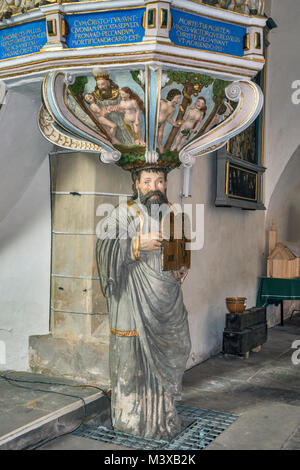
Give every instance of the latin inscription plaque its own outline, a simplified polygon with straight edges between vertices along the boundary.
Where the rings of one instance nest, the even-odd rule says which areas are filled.
[[[172,19],[172,27],[170,33],[170,40],[176,45],[184,47],[202,50],[209,52],[215,52],[224,53],[240,57],[244,55],[243,42],[244,36],[247,32],[246,28],[241,26],[225,22],[219,21],[177,10],[173,8],[171,9]]]
[[[0,32],[0,60],[23,55],[30,54],[40,51],[47,41],[46,24],[45,19],[1,29]]]

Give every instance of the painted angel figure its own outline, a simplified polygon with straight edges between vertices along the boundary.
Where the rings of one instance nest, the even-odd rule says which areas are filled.
[[[206,99],[203,97],[199,97],[196,101],[194,105],[188,109],[185,115],[175,140],[170,149],[180,151],[183,145],[190,136],[197,133],[199,129],[200,125],[206,114],[207,108],[206,103]]]

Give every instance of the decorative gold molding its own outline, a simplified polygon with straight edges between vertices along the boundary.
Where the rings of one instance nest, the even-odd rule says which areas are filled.
[[[261,33],[259,32],[255,32],[254,37],[254,47],[257,49],[261,49]]]
[[[47,33],[49,37],[56,36],[57,36],[57,23],[55,18],[53,19],[49,19],[51,20],[46,19],[46,25]],[[47,26],[51,24],[52,26],[52,32],[49,32],[49,26]]]
[[[244,43],[243,45],[244,51],[249,51],[250,49],[250,35],[248,32],[244,37]]]
[[[146,15],[147,11],[146,10],[143,14],[142,19],[142,26],[145,31],[146,28]]]
[[[137,5],[135,6],[117,7],[113,8],[103,9],[97,9],[87,10],[75,12],[64,12],[62,13],[66,16],[73,15],[79,15],[91,13],[99,13],[113,11],[125,10],[140,9],[145,9],[145,5]],[[106,0],[100,0],[103,1],[108,1]],[[77,4],[79,3],[77,2],[76,2]],[[91,3],[93,2],[88,2]]]
[[[50,71],[49,66],[45,65],[45,67],[37,69],[26,71],[19,72],[12,74],[1,75],[1,70],[0,73],[0,77],[1,79],[17,77],[31,74],[34,72],[46,72]],[[120,60],[118,64],[127,65],[133,65],[139,63],[145,64],[145,59],[137,59],[133,60],[122,61]],[[83,65],[81,64],[64,64],[60,65],[54,65],[55,70],[64,70],[64,69],[77,67]],[[204,64],[202,68],[207,71],[221,73],[220,69],[209,67]],[[95,62],[89,62],[88,66],[99,66],[99,62],[98,60]],[[164,64],[170,65],[174,65],[174,63],[168,60],[164,60]],[[249,74],[238,73],[239,76],[249,78]],[[105,62],[105,65],[115,65],[115,62]],[[15,66],[16,68],[20,68],[20,66]],[[191,65],[190,68],[194,68]],[[44,61],[39,61],[42,62]]]
[[[66,38],[68,34],[68,26],[64,18],[61,18],[61,33],[62,37]]]
[[[244,56],[239,56],[213,51],[205,51],[202,49],[191,48],[191,47],[175,45],[176,44],[172,43],[172,47],[194,51],[198,51],[205,52],[205,53],[218,55],[230,57],[236,59],[248,61],[254,61],[260,63],[265,63],[265,59],[252,58],[248,58]],[[154,41],[157,43],[162,45],[166,44],[160,41]],[[234,67],[238,67],[240,66],[236,66]]]
[[[114,328],[110,327],[110,332],[116,336],[121,337],[135,337],[139,336],[139,334],[137,330],[118,330]]]
[[[136,236],[133,240],[133,252],[135,260],[138,261],[140,260],[139,252],[140,240],[140,236]]]
[[[33,23],[41,20],[45,20],[45,16],[41,15],[41,17],[37,18],[24,20],[20,22],[13,24],[6,24],[2,26],[0,26],[0,30],[5,29],[9,29],[13,27],[29,23]]]
[[[225,182],[225,193],[228,197],[228,192],[229,176],[229,162],[227,159],[226,163],[226,167]]]
[[[54,60],[56,61],[61,60],[78,60],[88,58],[100,58],[126,56],[144,54],[156,54],[174,57],[173,65],[179,65],[174,61],[178,58],[186,59],[194,61],[215,64],[220,66],[226,66],[231,68],[246,69],[254,71],[258,73],[259,72],[256,68],[248,67],[250,66],[245,67],[242,65],[221,64],[220,62],[212,61],[208,59],[184,56],[177,54],[175,55],[167,52],[155,51],[156,50],[150,51],[146,51],[115,53],[107,55],[93,55],[81,57],[56,57],[48,59],[32,62],[28,64],[21,64],[10,67],[10,69],[17,68],[39,63],[45,63]],[[207,52],[203,51],[209,54],[217,54],[234,58],[240,60],[251,61],[265,64],[265,59],[250,58],[234,56],[228,54],[211,51]],[[166,45],[164,42],[152,40],[142,42],[126,44],[111,45],[110,48],[114,47],[119,48],[124,46],[147,45],[155,44]],[[42,48],[40,51],[25,55],[12,57],[0,60],[0,64],[5,61],[17,60],[19,58],[31,57],[34,56],[39,55],[44,52]],[[106,46],[91,46],[83,48],[70,48],[66,49],[68,52],[92,49],[98,49],[107,48],[107,44]],[[179,46],[172,44],[172,47],[182,49],[187,49],[192,51],[194,49],[183,46]],[[138,60],[136,61],[146,61],[146,59]],[[246,74],[239,74],[245,76],[249,76]],[[189,65],[184,65],[185,67],[189,67]],[[216,71],[218,69],[210,69]],[[1,75],[1,68],[0,73]]]
[[[135,212],[135,214],[139,217],[140,221],[140,228],[139,232],[142,233],[143,231],[144,222],[144,218],[138,206],[134,200],[128,200],[127,202],[127,206],[128,208],[132,208]]]
[[[261,150],[261,159],[260,163],[263,167],[264,161],[264,146],[265,140],[264,142],[265,126],[265,111],[266,91],[266,87],[267,83],[266,80],[266,76],[267,64],[265,64],[264,71],[263,70],[264,76],[263,90],[264,96],[264,102],[262,112],[262,131]]]
[[[156,8],[151,8],[146,11],[147,19],[147,27],[148,29],[152,29],[156,28]],[[151,24],[149,24],[149,13],[152,12],[153,12],[153,23]]]
[[[160,28],[163,29],[167,29],[169,25],[169,14],[170,14],[168,9],[161,7],[160,10]],[[163,22],[163,12],[166,12],[167,14],[167,23],[164,27]]]
[[[150,141],[150,128],[149,124],[150,120],[150,68],[151,67],[147,66],[147,121],[146,125],[147,131],[147,146],[149,149]],[[145,91],[146,93],[146,90]]]
[[[29,64],[21,64],[10,67],[0,70],[0,78],[10,78],[22,75],[28,75],[32,73],[50,71],[48,62],[57,62],[63,60],[74,60],[74,57],[70,57],[58,58],[54,58],[36,61]],[[199,62],[203,62],[200,69],[213,72],[222,73],[221,69],[207,66],[206,62],[214,64],[223,65],[212,61],[207,61],[204,59],[190,59]],[[23,67],[30,65],[34,66],[38,64],[46,64],[43,68],[21,71],[13,74],[9,73],[5,75],[1,75],[3,71],[15,69],[17,70]],[[176,65],[176,62],[165,59],[161,56],[169,54],[162,53],[155,51],[145,51],[149,54],[156,54],[157,58],[151,58],[151,60],[159,60],[163,61],[163,64],[172,65]],[[133,65],[138,63],[145,64],[148,59],[142,58],[144,59],[120,60],[117,65]],[[107,57],[103,55],[92,55],[90,56],[84,56],[84,60],[95,59],[97,60],[94,62],[89,62],[88,65],[92,67],[99,66],[99,60]],[[54,64],[49,66],[54,67],[56,70],[79,67],[83,65],[86,66],[86,63],[82,64],[78,63],[56,65]],[[107,61],[102,64],[106,66],[112,65],[116,65],[116,61]],[[249,74],[237,71],[238,76],[249,78]],[[194,69],[197,65],[182,65],[186,68]],[[228,65],[228,68],[240,68],[243,70],[244,67]],[[176,58],[187,58],[184,56],[176,55]],[[252,69],[248,67],[248,69],[258,72],[257,69]],[[81,60],[82,56],[75,59]],[[230,70],[225,73],[230,75]],[[137,54],[135,53],[129,53],[128,55]],[[125,57],[124,53],[119,55]]]
[[[157,89],[156,108],[155,121],[154,130],[154,134],[153,138],[154,144],[154,149],[152,150],[156,151],[157,135],[158,120],[159,116],[160,106],[159,107],[160,102],[161,84],[161,77],[162,69],[160,68],[159,72],[158,70],[157,83]]]
[[[84,140],[79,140],[73,137],[66,135],[61,132],[54,126],[52,117],[46,108],[43,105],[39,114],[39,123],[41,131],[45,138],[53,143],[68,149],[75,150],[73,151],[79,150],[99,152],[103,150],[101,146]]]

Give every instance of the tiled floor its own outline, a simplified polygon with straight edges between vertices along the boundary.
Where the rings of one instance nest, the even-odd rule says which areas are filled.
[[[292,347],[293,342],[300,339],[300,315],[291,321],[287,320],[284,327],[277,326],[269,330],[267,342],[259,353],[251,353],[248,360],[235,357],[224,358],[221,354],[192,369],[185,373],[183,403],[233,413],[240,415],[236,422],[210,445],[206,448],[211,450],[220,449],[281,449],[295,432],[300,424],[300,365],[294,365],[292,361],[292,355],[295,351]],[[299,440],[295,438],[289,445],[300,450]]]

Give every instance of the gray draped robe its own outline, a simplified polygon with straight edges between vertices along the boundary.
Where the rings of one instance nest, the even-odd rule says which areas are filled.
[[[122,203],[112,211],[111,215],[103,220],[101,235],[97,242],[97,261],[102,290],[108,300],[111,332],[110,343],[110,371],[112,391],[111,400],[112,422],[115,429],[132,434],[155,439],[169,440],[180,432],[180,421],[175,408],[175,400],[180,399],[182,378],[190,350],[190,339],[186,309],[184,305],[180,285],[170,272],[164,272],[161,268],[161,250],[141,251],[139,260],[135,259],[133,251],[133,240],[140,232],[159,231],[159,217],[150,218],[137,199],[137,204],[144,219],[142,223],[135,210],[130,209],[126,203]],[[151,229],[145,222],[152,222]]]

